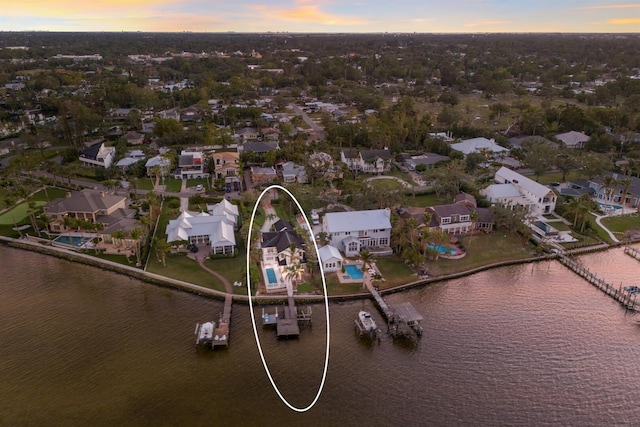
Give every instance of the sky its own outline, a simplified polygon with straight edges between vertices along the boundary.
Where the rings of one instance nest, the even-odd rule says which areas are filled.
[[[624,33],[640,33],[640,3],[627,3],[623,1],[589,0],[405,0],[144,0],[0,0],[0,31],[83,31],[204,32],[237,32],[352,33],[409,32],[428,33],[499,33],[505,32]]]

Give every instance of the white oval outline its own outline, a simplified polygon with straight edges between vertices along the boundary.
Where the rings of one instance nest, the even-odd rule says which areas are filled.
[[[247,240],[248,240],[246,256],[247,286],[248,297],[253,330],[262,363],[272,386],[281,400],[292,410],[298,412],[305,412],[312,408],[318,400],[322,392],[327,375],[329,358],[330,334],[328,295],[323,266],[319,256],[319,252],[317,244],[312,234],[310,241],[312,241],[318,258],[324,291],[324,295],[326,319],[326,348],[324,368],[321,382],[317,394],[311,403],[306,408],[298,408],[289,403],[279,390],[271,374],[263,354],[257,329],[253,306],[251,291],[250,272],[250,254],[252,231],[256,212],[259,204],[265,194],[272,189],[282,190],[289,195],[296,204],[304,219],[309,231],[313,230],[300,204],[293,194],[287,189],[279,185],[271,185],[262,191],[255,204],[251,216]]]

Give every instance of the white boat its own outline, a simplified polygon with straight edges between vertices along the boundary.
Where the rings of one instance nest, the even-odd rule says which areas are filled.
[[[376,324],[371,315],[368,311],[361,310],[358,315],[359,321],[361,325],[364,332],[369,332],[367,333],[375,332],[376,330]]]
[[[196,333],[197,337],[196,341],[196,345],[201,344],[211,344],[213,337],[213,335],[215,324],[214,322],[206,322],[200,325],[196,325]]]

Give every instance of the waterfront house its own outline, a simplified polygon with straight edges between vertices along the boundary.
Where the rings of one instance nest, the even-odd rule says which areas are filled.
[[[331,245],[339,249],[348,257],[358,256],[361,250],[365,249],[382,255],[391,254],[390,243],[391,228],[390,217],[390,209],[385,209],[329,213],[325,214],[322,221],[322,230],[329,236]]]
[[[477,208],[475,197],[466,193],[460,193],[454,200],[453,204],[437,205],[426,208],[423,217],[430,218],[430,223],[426,224],[431,231],[436,229],[451,235],[463,235],[472,233],[477,230],[481,231],[492,232],[494,220],[493,210],[486,208]]]
[[[238,206],[233,204],[224,198],[222,201],[216,204],[207,205],[207,211],[210,215],[215,216],[225,216],[228,221],[233,225],[235,229],[238,229],[240,225],[239,220],[239,213]]]
[[[610,172],[588,181],[589,188],[594,192],[594,196],[600,204],[616,204],[622,206],[629,206],[633,208],[638,208],[640,201],[640,179],[637,177]],[[615,185],[610,188],[604,185],[604,179],[607,175],[612,177]],[[625,180],[629,180],[629,185],[625,192]]]
[[[526,208],[531,214],[538,215],[548,214],[554,211],[557,198],[557,196],[551,189],[512,170],[502,166],[495,174],[494,181],[497,183],[489,186],[479,192],[493,203],[513,208],[518,205]]]
[[[343,258],[338,249],[330,245],[326,245],[319,248],[318,255],[321,261],[324,273],[330,273],[342,270]]]
[[[209,249],[209,254],[234,254],[236,249],[236,243],[234,231],[234,225],[226,214],[217,215],[213,215],[203,212],[195,216],[185,211],[176,219],[170,220],[166,228],[167,242],[179,244],[186,242],[191,245],[200,247],[204,246]]]

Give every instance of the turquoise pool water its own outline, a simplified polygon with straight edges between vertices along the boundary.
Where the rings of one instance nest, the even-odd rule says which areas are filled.
[[[357,265],[346,265],[345,268],[345,272],[349,275],[351,279],[355,280],[359,280],[363,278],[363,273],[361,270],[361,266]]]
[[[90,238],[78,236],[61,235],[56,237],[53,241],[58,243],[80,247],[91,239]]]
[[[439,254],[450,255],[455,255],[457,252],[457,250],[451,247],[439,245],[431,243],[428,243],[427,246],[428,248],[437,250]]]
[[[277,280],[274,269],[272,268],[266,268],[266,272],[269,284],[277,284]]]

